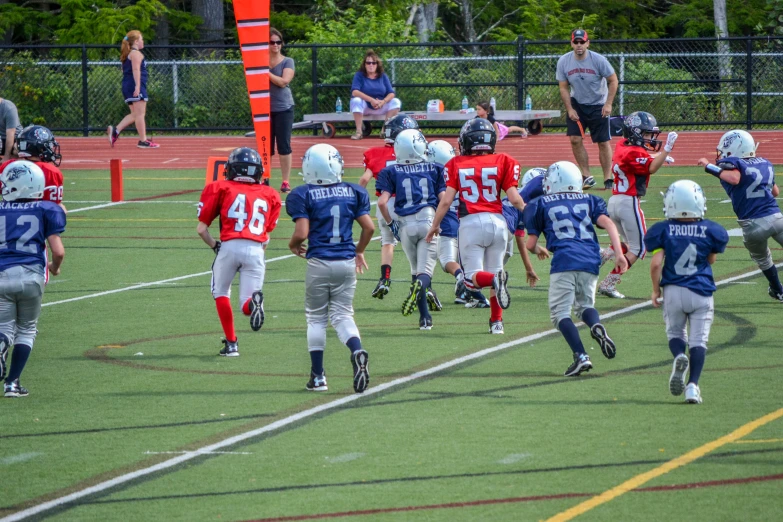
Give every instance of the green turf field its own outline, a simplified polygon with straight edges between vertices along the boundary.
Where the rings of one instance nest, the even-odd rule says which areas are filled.
[[[430,332],[419,331],[417,315],[405,318],[398,311],[409,286],[409,266],[400,248],[395,254],[392,291],[382,302],[369,297],[379,275],[379,242],[368,247],[369,272],[360,276],[355,302],[356,320],[371,358],[371,384],[364,397],[353,394],[349,353],[330,329],[325,360],[330,391],[317,395],[304,390],[309,374],[304,307],[304,261],[291,255],[286,245],[294,227],[284,214],[268,248],[265,293],[266,321],[261,332],[252,333],[233,296],[241,358],[219,358],[221,331],[209,287],[213,254],[196,235],[196,206],[204,178],[203,171],[125,171],[125,198],[154,198],[105,207],[110,192],[108,171],[65,171],[65,203],[69,210],[62,274],[47,286],[36,346],[21,380],[31,393],[24,399],[0,399],[0,517],[39,506],[33,517],[60,520],[339,520],[366,521],[541,520],[567,513],[556,520],[711,521],[769,521],[783,518],[783,419],[763,418],[781,409],[781,305],[768,298],[766,280],[756,270],[737,235],[714,266],[719,288],[708,356],[701,382],[704,405],[692,406],[667,392],[671,363],[661,311],[650,308],[649,260],[636,263],[619,288],[626,300],[596,299],[600,313],[618,312],[604,321],[619,350],[616,359],[607,360],[582,328],[595,370],[577,379],[561,377],[572,357],[560,334],[552,335],[547,306],[548,262],[533,261],[542,282],[534,289],[524,286],[524,271],[518,254],[509,264],[512,307],[504,314],[505,337],[487,334],[488,311],[452,305],[454,279],[437,269],[434,284],[444,304]],[[696,168],[667,168],[655,175],[643,206],[650,225],[663,217],[661,190],[683,176],[700,182],[708,198],[708,217],[733,230],[738,226],[719,182]],[[346,181],[357,181],[359,169],[348,169]],[[783,257],[775,244],[775,261]]]

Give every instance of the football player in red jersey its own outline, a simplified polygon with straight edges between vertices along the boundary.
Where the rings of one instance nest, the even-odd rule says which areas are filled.
[[[40,167],[44,174],[45,185],[42,200],[51,201],[57,204],[65,211],[66,207],[62,204],[63,196],[63,175],[59,167],[62,158],[59,145],[55,139],[53,134],[47,127],[32,125],[27,127],[14,138],[17,146],[19,159],[28,160]],[[0,173],[4,168],[17,159],[13,159],[0,164]]]
[[[418,124],[411,116],[399,114],[385,122],[382,132],[382,136],[385,142],[385,146],[369,148],[364,155],[364,162],[365,170],[358,183],[362,187],[366,187],[372,178],[377,179],[379,172],[388,166],[396,163],[396,157],[394,153],[394,142],[398,134],[404,129],[418,129]],[[386,224],[385,219],[381,216],[380,211],[376,205],[376,215],[381,235],[381,277],[371,295],[376,298],[381,299],[389,292],[391,282],[390,278],[393,258],[394,247],[397,243],[391,230]],[[394,210],[395,194],[388,200],[392,219],[397,219]],[[380,192],[376,189],[376,197],[380,197]]]
[[[261,183],[263,172],[262,161],[258,152],[250,148],[242,147],[232,151],[225,166],[225,180],[210,183],[203,190],[198,207],[198,234],[207,245],[215,251],[216,257],[212,267],[212,277],[211,288],[225,336],[219,355],[232,357],[239,355],[230,299],[230,287],[236,273],[240,274],[239,290],[242,312],[250,317],[251,328],[257,332],[264,323],[263,296],[262,292],[265,270],[264,252],[269,240],[269,235],[276,227],[281,209],[281,201],[277,191]],[[209,226],[218,216],[220,224],[220,241],[214,240],[209,231]]]
[[[476,118],[469,121],[462,127],[458,141],[461,155],[453,158],[445,166],[446,191],[440,202],[426,240],[431,241],[440,230],[440,224],[456,195],[459,194],[459,252],[465,276],[465,283],[469,290],[491,286],[490,309],[490,334],[503,334],[502,311],[510,306],[510,296],[506,286],[508,275],[503,268],[508,236],[508,231],[502,211],[501,190],[505,192],[511,204],[520,210],[524,210],[524,203],[517,190],[520,172],[520,164],[508,155],[494,152],[497,137],[493,125],[486,119]]]
[[[612,161],[612,170],[614,178],[613,191],[608,203],[608,213],[624,240],[624,252],[629,268],[639,259],[643,258],[646,252],[644,241],[646,230],[645,218],[640,205],[640,198],[646,194],[649,176],[657,172],[667,159],[667,153],[671,152],[678,135],[674,132],[669,133],[667,141],[664,147],[665,153],[653,157],[649,152],[658,152],[663,144],[657,138],[660,133],[655,116],[639,110],[626,117],[623,123],[623,132],[624,140],[617,144]],[[616,285],[620,283],[621,273],[616,266],[598,286],[598,294],[614,298],[625,298],[616,289]],[[601,250],[602,264],[615,257],[615,252],[611,247]]]

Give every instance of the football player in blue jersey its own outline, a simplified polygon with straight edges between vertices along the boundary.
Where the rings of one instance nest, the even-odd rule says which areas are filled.
[[[526,204],[538,197],[544,195],[544,191],[543,184],[547,169],[541,168],[532,168],[525,172],[522,178],[521,183],[520,195]]]
[[[363,254],[372,237],[375,228],[369,215],[370,205],[368,192],[358,185],[341,181],[343,170],[343,160],[336,148],[326,144],[318,144],[309,148],[304,157],[302,167],[305,184],[294,189],[286,198],[286,210],[295,222],[295,231],[288,244],[292,252],[307,259],[305,306],[308,348],[311,359],[310,379],[305,388],[311,391],[324,391],[328,389],[323,363],[327,326],[330,321],[339,338],[351,351],[354,391],[363,393],[369,384],[368,353],[362,347],[359,331],[354,320],[353,300],[356,288],[356,273],[363,273],[368,267]],[[353,243],[352,227],[355,220],[361,226],[361,234],[357,245]]]
[[[741,130],[733,130],[726,133],[721,137],[717,147],[717,165],[712,164],[705,158],[701,158],[697,164],[705,167],[706,172],[718,178],[729,197],[743,233],[743,240],[752,260],[757,264],[768,281],[768,295],[783,303],[783,289],[767,243],[770,237],[783,247],[783,217],[775,198],[781,193],[775,182],[773,165],[767,160],[756,156],[757,144],[748,132]]]
[[[5,377],[4,397],[25,397],[29,391],[20,385],[20,377],[33,348],[45,285],[49,275],[59,275],[65,252],[60,236],[65,231],[66,217],[62,208],[52,201],[42,201],[45,185],[45,178],[42,169],[30,161],[23,160],[13,162],[5,168],[0,176],[0,184],[3,200],[0,204],[0,381]],[[7,372],[7,354],[13,345],[10,367]],[[47,242],[52,252],[51,260],[47,260]]]
[[[715,262],[717,254],[724,252],[728,242],[728,234],[723,227],[712,221],[705,219],[706,199],[700,186],[689,180],[681,180],[671,184],[664,197],[664,213],[667,219],[656,224],[648,230],[644,239],[647,250],[654,253],[650,267],[653,291],[652,303],[655,308],[660,306],[661,288],[666,289],[663,293],[663,309],[670,352],[674,357],[673,367],[669,382],[669,388],[672,395],[679,396],[685,391],[686,402],[697,404],[702,402],[698,381],[704,365],[710,328],[714,318],[713,294],[716,290],[711,265]],[[690,366],[690,373],[686,386],[685,375]],[[691,358],[686,357],[686,340]]]
[[[606,203],[599,197],[582,193],[583,182],[580,169],[571,162],[561,161],[549,166],[544,182],[545,195],[533,200],[524,210],[524,222],[528,232],[526,245],[529,251],[541,258],[547,250],[552,252],[549,298],[550,317],[556,328],[563,334],[573,353],[573,362],[565,372],[564,376],[576,376],[593,368],[592,364],[585,350],[577,329],[571,317],[572,306],[589,327],[591,336],[600,346],[603,354],[611,360],[616,354],[616,346],[601,323],[598,311],[594,308],[596,287],[600,264],[600,246],[594,229],[595,225],[606,230],[613,246],[619,250],[620,240],[618,232],[607,212]],[[536,244],[541,233],[545,235],[547,248],[543,248]],[[623,271],[627,270],[627,261],[621,256],[618,260],[618,265]]]
[[[437,242],[428,243],[424,239],[432,223],[439,200],[445,189],[442,164],[427,162],[427,141],[418,129],[405,129],[397,135],[394,146],[397,163],[382,170],[375,185],[382,192],[377,204],[383,218],[401,243],[410,264],[412,274],[415,278],[411,293],[402,303],[402,314],[408,316],[417,306],[420,314],[419,325],[421,330],[431,330],[433,323],[428,309],[426,289],[430,287],[437,258]],[[393,220],[388,204],[392,194],[397,194],[393,209],[397,217]]]

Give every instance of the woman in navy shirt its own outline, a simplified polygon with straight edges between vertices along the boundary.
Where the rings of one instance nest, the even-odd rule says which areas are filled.
[[[350,110],[353,115],[356,127],[356,132],[350,139],[358,140],[363,138],[362,129],[363,115],[372,114],[385,114],[387,120],[397,115],[401,107],[401,101],[395,97],[395,92],[388,77],[384,72],[383,64],[378,56],[372,49],[367,49],[360,70],[354,75],[351,88]]]
[[[146,105],[148,100],[147,87],[148,74],[146,60],[141,51],[144,47],[143,35],[137,30],[132,30],[123,38],[121,50],[121,59],[123,75],[122,82],[122,92],[126,102],[130,107],[130,111],[116,127],[108,126],[108,133],[111,146],[113,147],[123,129],[134,123],[139,136],[137,147],[142,148],[159,148],[158,144],[147,138],[145,118],[146,114]]]

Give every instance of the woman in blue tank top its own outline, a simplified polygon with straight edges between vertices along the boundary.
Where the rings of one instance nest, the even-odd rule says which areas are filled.
[[[108,126],[108,132],[109,140],[112,148],[118,139],[121,131],[132,124],[134,124],[139,135],[138,148],[159,148],[158,144],[147,138],[145,118],[146,114],[146,105],[148,100],[147,87],[148,74],[146,60],[141,51],[144,47],[143,35],[137,30],[132,30],[123,38],[121,50],[121,59],[123,75],[122,80],[122,92],[126,103],[130,106],[130,111],[116,127]]]

